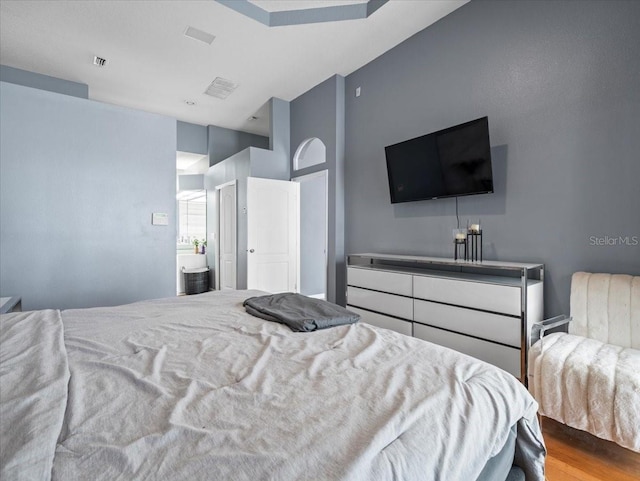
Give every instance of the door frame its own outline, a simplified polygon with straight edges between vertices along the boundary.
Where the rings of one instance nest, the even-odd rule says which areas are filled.
[[[329,194],[328,190],[329,186],[329,173],[328,169],[323,169],[318,171],[307,174],[301,175],[291,178],[291,181],[300,183],[300,189],[302,192],[302,183],[306,180],[310,180],[319,177],[324,177],[325,193],[325,217],[324,221],[325,225],[324,252],[324,274],[325,278],[324,287],[324,299],[326,300],[328,296],[328,288],[329,274],[328,269],[329,265],[328,258],[329,219]],[[302,196],[300,192],[300,203]],[[299,258],[299,267],[301,262]]]

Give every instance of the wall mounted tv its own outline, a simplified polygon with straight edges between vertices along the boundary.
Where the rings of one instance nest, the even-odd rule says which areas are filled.
[[[415,201],[493,192],[493,183],[488,125],[488,117],[478,119],[385,147],[388,177],[392,203]]]

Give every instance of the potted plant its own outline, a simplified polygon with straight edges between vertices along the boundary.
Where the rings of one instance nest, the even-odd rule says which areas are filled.
[[[206,252],[207,241],[204,238],[201,242],[201,254],[205,254]]]
[[[195,245],[195,254],[198,254],[199,252],[198,245],[199,247],[199,241],[198,239],[194,239],[193,242],[194,247]]]

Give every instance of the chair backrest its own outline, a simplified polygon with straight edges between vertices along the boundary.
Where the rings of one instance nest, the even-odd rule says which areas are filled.
[[[591,338],[609,344],[640,349],[640,276],[601,274],[578,272],[573,274],[571,288],[570,308],[573,321],[569,323],[569,333]]]

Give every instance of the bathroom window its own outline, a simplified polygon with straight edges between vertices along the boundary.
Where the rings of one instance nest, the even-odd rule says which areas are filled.
[[[194,250],[194,241],[196,240],[200,243],[206,239],[206,191],[186,191],[178,194],[178,210],[179,224],[177,244],[178,251],[190,252]]]

